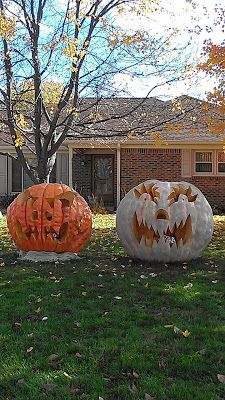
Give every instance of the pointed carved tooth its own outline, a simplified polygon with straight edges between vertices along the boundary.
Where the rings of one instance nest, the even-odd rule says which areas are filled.
[[[150,247],[152,247],[154,238],[155,232],[152,226],[146,231],[146,244]]]
[[[185,233],[183,239],[183,244],[185,244],[187,242],[191,235],[192,231],[191,217],[190,214],[187,218],[184,228],[185,228]]]
[[[36,240],[38,239],[39,233],[36,225],[35,228],[32,233]]]
[[[153,187],[153,191],[152,189],[154,197],[160,198],[160,192],[157,191],[158,187]]]
[[[135,211],[133,218],[132,225],[132,229],[135,237],[140,244],[141,238],[142,236],[140,227],[139,226],[136,212]]]
[[[179,194],[185,194],[186,196],[186,190],[184,186],[182,185],[177,185],[179,186],[178,191]]]
[[[59,238],[61,241],[65,239],[68,233],[68,222],[65,222],[65,223],[61,225],[59,233]]]
[[[174,199],[176,195],[175,191],[171,192],[167,199],[170,200],[174,200]]]
[[[146,186],[146,192],[150,194],[152,194],[153,190],[153,188],[154,184],[153,184]]]
[[[186,192],[186,196],[189,197],[191,195],[192,191],[191,187],[189,186]]]
[[[139,198],[141,195],[141,193],[135,188],[133,192],[134,192],[135,197]]]
[[[189,202],[193,202],[197,199],[198,195],[198,194],[194,195],[190,195],[188,198]]]
[[[183,223],[181,220],[181,222],[177,228],[175,229],[174,236],[176,240],[176,241],[177,246],[179,242],[182,238],[183,240]]]
[[[165,233],[166,236],[170,236],[171,234],[171,232],[169,226],[168,227]]]
[[[160,235],[158,231],[155,233],[154,239],[157,241],[158,244],[160,237]]]

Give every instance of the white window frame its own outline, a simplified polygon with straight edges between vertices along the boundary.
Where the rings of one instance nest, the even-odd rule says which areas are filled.
[[[193,162],[194,168],[193,175],[196,176],[211,176],[215,175],[215,152],[213,150],[209,150],[205,149],[206,150],[201,150],[199,149],[194,151],[194,158]],[[197,172],[196,169],[196,164],[201,163],[197,161],[196,160],[196,154],[199,153],[211,153],[212,155],[212,161],[207,163],[212,164],[212,171],[210,172]]]
[[[225,171],[223,172],[219,172],[219,162],[220,164],[219,159],[219,153],[222,153],[220,152],[224,153],[224,151],[222,150],[217,150],[216,153],[216,175],[219,176],[225,176]],[[224,163],[225,165],[225,162]]]

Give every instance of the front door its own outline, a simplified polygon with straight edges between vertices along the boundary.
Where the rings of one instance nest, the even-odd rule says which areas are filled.
[[[105,205],[113,205],[114,201],[113,190],[113,155],[93,155],[93,194],[97,197],[98,201],[102,200]]]

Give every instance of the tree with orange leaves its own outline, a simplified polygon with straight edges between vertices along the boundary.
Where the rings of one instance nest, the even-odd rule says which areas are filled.
[[[203,71],[209,76],[216,79],[216,84],[213,91],[208,93],[207,97],[210,103],[216,107],[219,112],[219,116],[213,125],[211,131],[216,134],[224,133],[225,125],[224,117],[225,113],[225,41],[218,45],[214,44],[210,41],[206,41],[204,49],[204,54],[208,57],[204,63],[199,64],[198,68]]]

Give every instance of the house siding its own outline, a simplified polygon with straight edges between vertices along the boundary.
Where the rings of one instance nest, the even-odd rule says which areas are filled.
[[[3,195],[7,193],[8,192],[7,181],[7,166],[8,158],[5,156],[0,155],[0,195]]]

